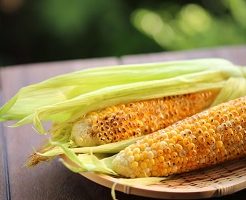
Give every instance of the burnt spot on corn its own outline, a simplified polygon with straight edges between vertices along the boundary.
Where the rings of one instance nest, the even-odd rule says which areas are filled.
[[[120,152],[113,161],[113,169],[118,173],[126,177],[167,176],[173,174],[185,172],[223,162],[225,161],[242,157],[246,155],[246,96],[238,99],[222,104],[183,120],[153,134],[148,135]]]
[[[72,139],[80,146],[87,146],[105,144],[127,139],[131,137],[135,137],[150,133],[166,127],[188,116],[190,116],[207,108],[214,100],[218,92],[217,90],[211,90],[209,91],[205,91],[182,95],[171,96],[148,100],[139,101],[131,103],[112,106],[106,108],[95,112],[88,113],[85,117],[74,124],[72,132]]]

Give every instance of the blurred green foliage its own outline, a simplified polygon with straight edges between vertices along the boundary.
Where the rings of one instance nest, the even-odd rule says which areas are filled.
[[[117,56],[132,54],[196,48],[235,44],[244,44],[246,41],[246,0],[185,0],[181,1],[177,0],[168,0],[164,1],[160,0],[151,1],[145,0],[87,0],[44,0],[40,1],[22,0],[14,0],[8,1],[0,1],[0,65],[5,65],[32,62],[86,58],[94,57]]]
[[[136,28],[151,38],[164,49],[171,50],[188,49],[202,47],[208,47],[229,44],[241,44],[246,42],[246,1],[242,0],[229,0],[225,1],[221,1],[221,14],[210,12],[200,5],[196,4],[189,4],[181,6],[173,4],[168,4],[156,10],[139,8],[133,13],[132,20]]]

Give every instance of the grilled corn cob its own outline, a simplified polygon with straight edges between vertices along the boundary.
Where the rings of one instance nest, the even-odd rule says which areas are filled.
[[[118,154],[112,163],[113,168],[117,173],[126,177],[139,177],[164,176],[193,170],[230,160],[246,156],[246,96],[238,99],[227,102],[211,108],[205,111],[178,122],[167,128],[146,136],[144,138],[129,146]]]
[[[170,96],[156,99],[140,101],[137,102],[112,106],[97,112],[92,112],[88,114],[83,118],[74,124],[72,130],[72,138],[78,146],[92,146],[115,142],[133,137],[150,133],[166,127],[177,121],[201,111],[211,105],[217,95],[218,91],[216,90],[209,90],[200,92],[182,95]]]

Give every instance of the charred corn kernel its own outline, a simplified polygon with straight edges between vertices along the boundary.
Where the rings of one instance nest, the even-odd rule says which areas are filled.
[[[149,100],[139,101],[134,103],[122,104],[106,108],[97,112],[88,113],[85,117],[74,123],[72,130],[72,138],[78,146],[91,146],[115,142],[133,137],[150,133],[166,127],[186,117],[201,111],[209,106],[213,101],[217,95],[218,91],[216,90],[212,90],[208,91],[204,91],[190,94],[171,96]],[[189,133],[183,133],[188,135]]]
[[[136,151],[142,144],[144,140],[145,145],[149,139],[157,145],[153,146],[147,150],[151,152],[155,151],[159,152],[152,158],[155,162],[151,165],[145,159],[136,161],[141,168],[136,170],[145,170],[148,166],[148,171],[147,175],[152,176],[164,176],[193,170],[230,160],[242,157],[246,155],[246,123],[244,123],[246,120],[246,96],[211,108],[206,111],[199,113],[192,117],[187,118],[164,129],[149,135],[145,136],[145,138],[127,147],[129,151]],[[133,168],[129,164],[125,165],[123,160],[127,159],[127,154],[125,150],[122,150],[115,158],[112,163],[113,169],[119,174],[126,177],[140,177]],[[177,135],[182,135],[183,142],[177,141],[172,139],[177,137]],[[187,124],[189,125],[191,134],[183,134],[186,130]],[[137,151],[139,155],[146,153],[141,150]],[[192,135],[198,138],[197,140],[191,140]],[[210,128],[200,128],[205,125],[206,126],[210,125]],[[216,119],[216,117],[219,112],[220,117]],[[183,151],[183,155],[179,153],[181,149]],[[168,135],[169,137],[163,137],[163,135]],[[230,126],[233,120],[234,125]],[[215,138],[220,138],[220,140],[216,140]],[[174,144],[173,141],[179,142]],[[169,148],[169,152],[165,150]],[[171,139],[172,144],[170,142]]]

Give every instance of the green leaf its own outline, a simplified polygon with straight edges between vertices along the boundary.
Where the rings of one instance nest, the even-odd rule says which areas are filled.
[[[53,110],[61,103],[67,102],[68,103],[74,100],[79,100],[90,105],[88,101],[88,96],[92,96],[100,94],[101,90],[108,91],[113,87],[117,87],[121,88],[125,85],[134,84],[141,85],[142,82],[149,81],[167,80],[178,76],[210,70],[218,70],[228,76],[241,76],[241,72],[228,61],[220,59],[197,59],[199,60],[158,63],[131,65],[126,65],[109,67],[105,67],[89,69],[58,76],[39,83],[28,86],[23,88],[8,102],[0,109],[0,120],[24,120],[19,125],[32,122],[31,121],[29,116],[36,112],[42,112],[43,108]],[[64,111],[59,114],[52,113],[52,115],[46,118],[49,120],[63,121],[69,118],[73,113],[70,108],[69,112]]]
[[[223,87],[218,95],[214,101],[212,105],[213,106],[217,105],[224,102],[235,99],[242,96],[246,96],[246,79],[244,78],[230,78],[225,84],[225,86]]]
[[[83,154],[87,153],[88,154],[112,154],[117,153],[131,144],[132,144],[138,140],[143,138],[145,136],[139,136],[141,137],[132,138],[125,140],[113,143],[96,146],[88,147],[75,147],[77,148],[69,147],[69,149],[74,153]],[[55,145],[55,147],[43,153],[38,153],[39,155],[47,157],[51,157],[63,154],[64,152],[64,150],[59,146]],[[52,144],[56,144],[57,143],[51,142]]]

